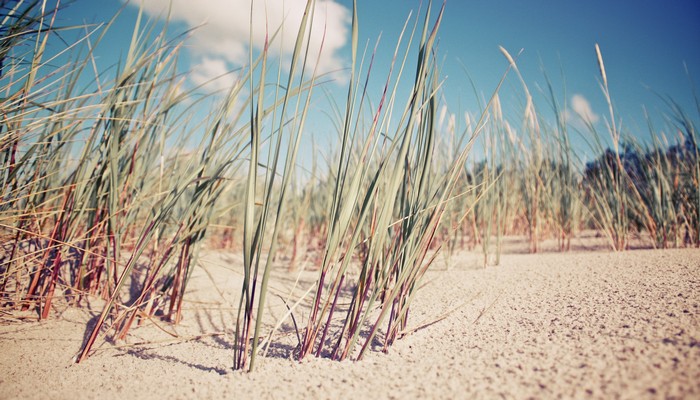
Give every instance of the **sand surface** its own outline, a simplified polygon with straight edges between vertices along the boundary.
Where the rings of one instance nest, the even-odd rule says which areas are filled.
[[[176,327],[161,322],[163,331],[152,325],[134,328],[127,342],[103,343],[92,357],[78,365],[71,363],[85,335],[85,324],[100,311],[98,301],[90,308],[59,307],[55,317],[37,323],[31,314],[0,314],[0,399],[69,399],[306,398],[605,398],[671,398],[700,399],[700,249],[676,250],[637,250],[617,254],[604,251],[504,255],[498,267],[479,268],[479,254],[463,253],[433,267],[413,305],[409,327],[419,327],[443,315],[447,317],[399,339],[386,355],[375,350],[359,362],[336,362],[312,357],[300,363],[292,358],[297,339],[289,321],[284,321],[266,358],[261,358],[254,373],[231,372],[234,301],[239,288],[236,266],[240,264],[240,256],[210,252],[192,279],[184,321]],[[276,270],[273,290],[267,315],[274,322],[287,311],[280,298],[304,294],[314,273],[303,273],[295,287],[297,274],[290,274]],[[298,319],[304,320],[303,304],[295,312]]]

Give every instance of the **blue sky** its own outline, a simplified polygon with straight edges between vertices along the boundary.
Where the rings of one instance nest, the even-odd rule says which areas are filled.
[[[618,114],[627,128],[643,137],[646,124],[643,118],[642,105],[646,106],[659,122],[662,111],[666,111],[656,94],[667,95],[679,103],[697,120],[698,116],[685,65],[693,79],[700,82],[700,4],[696,0],[674,1],[639,0],[635,2],[594,0],[588,1],[536,0],[528,1],[448,0],[439,36],[439,50],[446,82],[444,95],[451,111],[459,115],[465,112],[478,113],[474,92],[467,78],[468,73],[481,96],[488,97],[507,68],[507,61],[498,49],[501,45],[514,55],[522,51],[517,64],[543,114],[549,111],[539,88],[544,86],[543,69],[550,76],[562,102],[565,96],[570,108],[587,113],[602,126],[607,111],[599,85],[599,73],[593,45],[599,43],[604,57],[610,89]],[[190,81],[195,83],[243,63],[247,57],[249,0],[173,0],[174,32],[207,21],[189,40],[183,67],[193,69]],[[420,0],[358,0],[361,44],[369,41],[371,48],[381,32],[382,36],[377,57],[377,74],[386,69],[403,23],[411,10],[419,11]],[[328,29],[324,51],[320,64],[324,72],[337,71],[331,75],[339,82],[329,85],[330,93],[341,93],[348,74],[341,70],[349,64],[350,9],[353,3],[348,0],[319,0]],[[63,24],[106,21],[123,5],[120,0],[78,0],[62,13],[60,19]],[[113,31],[98,53],[104,68],[115,61],[117,55],[126,53],[132,25],[140,2],[135,0],[124,11]],[[520,82],[512,74],[500,92],[504,104],[517,104],[524,100]],[[148,16],[157,17],[169,0],[148,0],[144,3]],[[274,15],[282,0],[267,0],[267,19],[276,21]],[[286,8],[298,12],[300,0],[285,0]],[[520,121],[520,115],[509,115],[513,122]],[[265,1],[255,0],[256,5],[263,6]],[[442,2],[434,3],[435,13]],[[322,121],[315,126],[328,128]],[[295,34],[291,26],[286,32]]]
[[[473,93],[466,80],[462,63],[480,90],[487,94],[495,87],[507,64],[497,47],[502,46],[514,55],[523,49],[517,63],[535,98],[539,97],[537,85],[544,86],[543,68],[564,96],[564,85],[560,78],[563,69],[568,102],[576,93],[588,101],[596,114],[602,117],[607,110],[599,86],[599,75],[594,46],[598,42],[603,55],[612,96],[623,122],[646,127],[641,107],[644,103],[652,112],[665,110],[654,92],[670,96],[684,105],[688,112],[694,111],[692,93],[684,63],[695,80],[700,82],[700,1],[584,1],[490,1],[486,0],[448,1],[440,33],[440,49],[445,58],[443,72],[447,77],[447,87],[452,103],[457,99],[468,107],[473,108]],[[359,11],[365,15],[366,34],[371,35],[379,30],[396,31],[401,24],[385,17],[419,2],[392,0],[372,3],[372,10]],[[504,98],[521,96],[520,84],[512,75],[501,92]]]

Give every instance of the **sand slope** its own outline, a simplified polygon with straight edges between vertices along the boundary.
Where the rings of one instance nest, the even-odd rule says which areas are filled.
[[[438,263],[430,273],[413,307],[410,325],[416,327],[448,312],[446,319],[416,331],[396,343],[387,354],[373,352],[360,362],[336,362],[313,358],[300,363],[292,359],[296,337],[286,322],[269,354],[252,374],[230,372],[233,301],[238,290],[234,256],[219,255],[208,258],[206,272],[198,271],[192,282],[189,309],[181,326],[163,328],[176,331],[181,337],[174,338],[151,326],[133,329],[129,346],[116,348],[107,343],[89,360],[76,366],[71,361],[82,341],[86,322],[100,310],[63,308],[61,317],[41,322],[15,322],[21,315],[4,315],[0,321],[0,399],[167,398],[398,398],[700,398],[700,250],[640,250],[623,253],[595,252],[503,256],[500,267],[476,268],[473,253],[452,258],[447,269]],[[281,294],[293,286],[296,276],[278,272],[275,284]],[[274,320],[285,312],[281,301],[271,300],[269,314]],[[151,344],[133,345],[143,341],[159,341]]]

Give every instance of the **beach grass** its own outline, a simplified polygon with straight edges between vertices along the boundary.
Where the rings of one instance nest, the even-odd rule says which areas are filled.
[[[170,34],[168,25],[146,20],[140,12],[124,57],[111,69],[96,71],[94,53],[115,19],[100,26],[58,27],[55,22],[59,9],[47,9],[47,1],[3,2],[3,36],[0,40],[0,242],[0,308],[35,311],[41,319],[50,318],[56,299],[81,307],[88,298],[101,298],[105,305],[89,331],[77,361],[85,361],[100,338],[125,339],[133,325],[159,319],[179,324],[188,283],[203,248],[222,248],[243,253],[242,278],[233,327],[233,369],[253,370],[268,331],[265,321],[268,287],[278,254],[288,254],[286,270],[295,274],[304,254],[309,254],[317,274],[307,312],[299,324],[297,358],[361,359],[373,346],[386,351],[405,331],[413,300],[423,278],[441,252],[449,254],[465,248],[482,252],[484,267],[499,264],[505,236],[526,235],[531,253],[539,252],[542,240],[555,238],[564,252],[582,229],[594,229],[606,238],[611,251],[627,251],[632,237],[648,235],[651,247],[666,248],[700,245],[700,159],[696,118],[667,98],[666,126],[660,129],[648,119],[649,143],[643,142],[619,121],[600,46],[593,47],[600,72],[600,88],[609,111],[603,128],[581,115],[584,128],[579,132],[595,159],[577,157],[571,138],[575,129],[566,113],[566,99],[546,76],[545,102],[553,113],[541,111],[518,69],[518,58],[504,49],[503,77],[476,116],[459,123],[443,100],[438,41],[445,4],[436,11],[432,4],[408,17],[394,49],[392,64],[384,71],[374,64],[375,49],[361,47],[357,3],[353,2],[349,80],[344,100],[331,99],[338,142],[322,151],[314,143],[307,168],[300,168],[300,148],[311,139],[305,128],[322,83],[309,42],[316,3],[308,0],[291,57],[280,56],[280,36],[291,34],[271,25],[264,48],[250,55],[246,65],[231,73],[236,83],[222,92],[203,92],[202,87],[191,88],[176,63],[188,33]],[[513,75],[520,85],[521,115],[504,115],[502,83]],[[57,32],[78,37],[63,48],[54,44]],[[383,84],[378,95],[368,82],[379,74]]]

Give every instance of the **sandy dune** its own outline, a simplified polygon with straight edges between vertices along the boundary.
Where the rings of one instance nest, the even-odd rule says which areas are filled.
[[[134,329],[127,343],[103,344],[89,360],[76,366],[71,361],[81,345],[86,322],[100,310],[96,303],[93,309],[58,309],[60,316],[44,322],[31,322],[33,315],[3,314],[0,320],[0,399],[31,399],[252,398],[652,398],[700,398],[700,249],[678,250],[638,250],[617,254],[603,251],[504,255],[498,267],[476,268],[480,256],[469,252],[436,264],[414,304],[409,326],[418,327],[446,313],[446,318],[416,331],[396,343],[387,354],[375,351],[360,362],[336,362],[313,358],[300,363],[292,359],[297,337],[288,321],[283,324],[269,352],[252,374],[231,372],[231,329],[239,276],[231,270],[241,261],[236,256],[211,253],[191,281],[188,309],[181,326],[173,327],[163,324],[163,329],[178,333],[176,338],[150,325]],[[281,271],[275,275],[275,291],[287,295],[298,277]],[[280,318],[286,309],[279,296],[271,296],[269,317]],[[303,293],[314,273],[303,273],[294,296]],[[296,311],[297,318],[305,319],[301,308]]]

